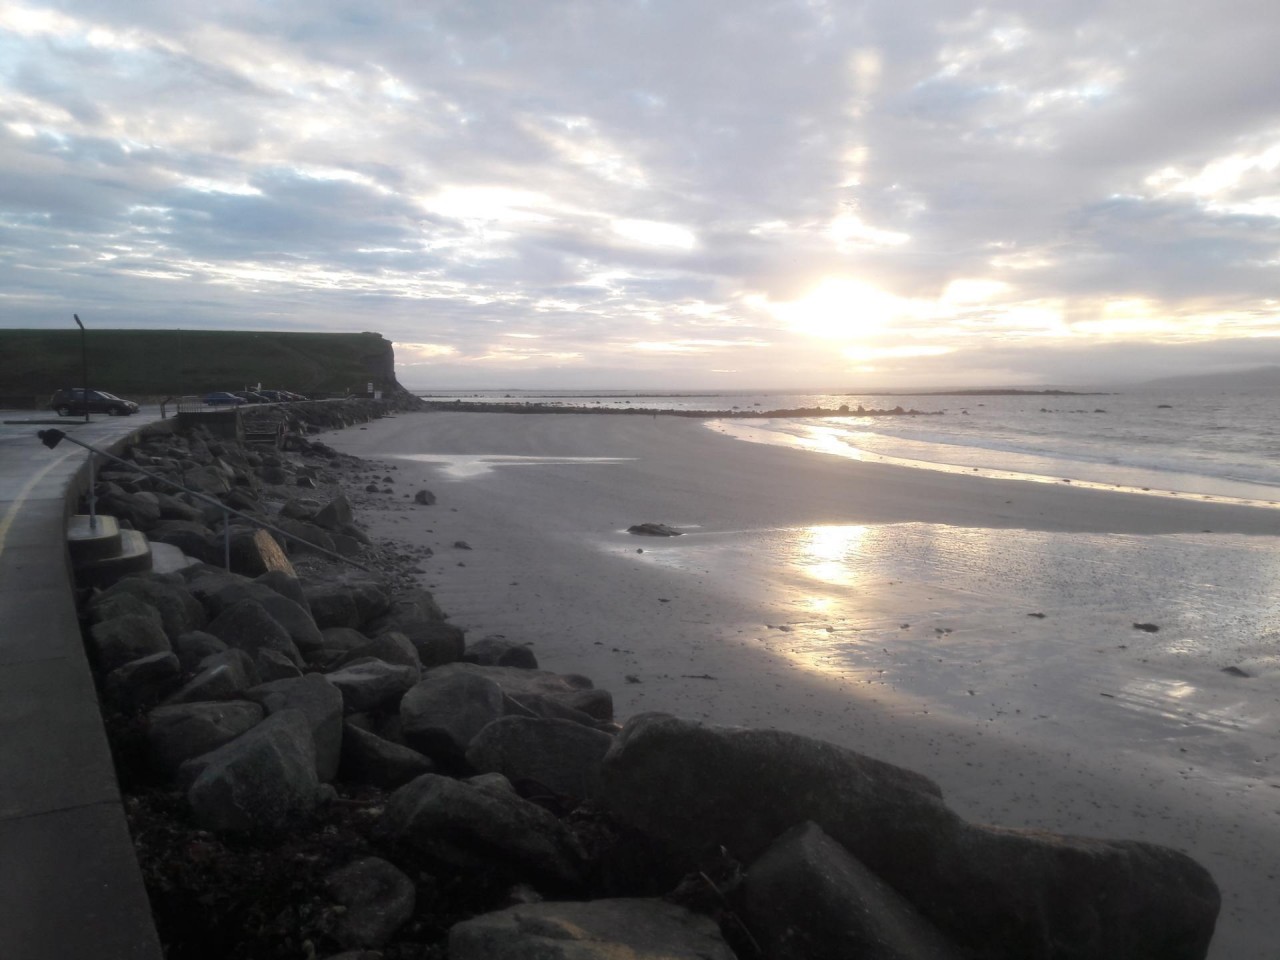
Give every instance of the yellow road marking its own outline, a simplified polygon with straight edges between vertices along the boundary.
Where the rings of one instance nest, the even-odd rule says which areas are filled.
[[[28,480],[0,519],[0,556],[4,552],[6,538],[13,521],[23,504],[37,484],[55,467],[61,464],[65,459],[78,453],[79,449],[69,449]]]

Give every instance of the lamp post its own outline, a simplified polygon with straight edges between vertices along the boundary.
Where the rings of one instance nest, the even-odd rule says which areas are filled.
[[[85,405],[84,416],[86,424],[90,421],[88,375],[86,330],[77,314],[72,315],[81,332],[82,374],[83,395],[82,399]]]

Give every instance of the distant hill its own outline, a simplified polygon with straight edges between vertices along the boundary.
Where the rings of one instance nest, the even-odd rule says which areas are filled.
[[[330,394],[363,393],[371,380],[379,391],[399,390],[394,373],[394,355],[391,343],[375,332],[350,334],[223,331],[89,329],[85,336],[90,387],[124,395],[156,396],[194,394],[217,390],[237,390],[260,383],[263,388]],[[0,396],[48,396],[58,387],[82,385],[81,333],[77,330],[0,329]]]
[[[1140,382],[1136,388],[1142,390],[1196,390],[1210,392],[1218,391],[1238,393],[1243,392],[1280,392],[1280,365],[1266,365],[1232,372],[1166,377]]]

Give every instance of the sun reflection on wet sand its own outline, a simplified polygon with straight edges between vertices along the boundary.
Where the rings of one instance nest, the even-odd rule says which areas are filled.
[[[490,473],[498,466],[522,466],[580,464],[589,465],[627,462],[635,458],[611,457],[575,457],[527,456],[487,454],[476,455],[422,454],[379,454],[382,458],[406,460],[441,465],[443,474],[452,479],[465,479]]]

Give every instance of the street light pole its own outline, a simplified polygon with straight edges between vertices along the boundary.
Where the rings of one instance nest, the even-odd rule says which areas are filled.
[[[84,413],[85,423],[90,422],[89,398],[87,352],[86,332],[85,327],[76,313],[72,316],[81,332],[82,374],[83,395],[82,399],[85,405]]]

